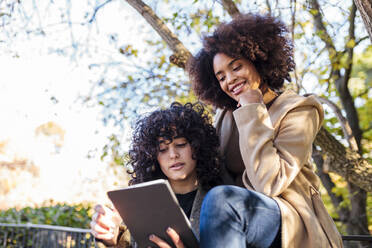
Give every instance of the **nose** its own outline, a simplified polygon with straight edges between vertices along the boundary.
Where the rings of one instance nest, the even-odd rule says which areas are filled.
[[[169,148],[169,154],[170,158],[175,159],[173,158],[178,158],[179,157],[179,153],[178,153],[177,149],[176,149],[172,147],[173,148]]]
[[[233,74],[233,73],[228,72],[227,74],[226,72],[226,82],[229,84],[233,84],[235,82],[236,78]]]

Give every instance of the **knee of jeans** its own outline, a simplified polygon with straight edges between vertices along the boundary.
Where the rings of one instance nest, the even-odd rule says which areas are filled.
[[[208,209],[208,211],[218,211],[218,209],[225,208],[225,205],[228,204],[228,198],[232,193],[234,191],[229,188],[232,186],[221,185],[223,186],[217,186],[213,188],[209,191],[205,197],[203,202],[202,209]]]

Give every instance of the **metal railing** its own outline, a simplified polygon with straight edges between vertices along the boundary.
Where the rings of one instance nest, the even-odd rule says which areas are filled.
[[[49,225],[25,224],[8,224],[0,223],[0,248],[44,248],[95,248],[95,243],[94,238],[91,234],[89,229],[84,229]],[[362,242],[367,242],[372,244],[372,236],[368,235],[346,235],[342,236],[345,247],[353,246],[351,245]]]
[[[49,225],[25,224],[8,224],[0,223],[0,248],[28,248],[30,247],[41,248],[94,248],[95,246],[94,237],[90,234],[90,230],[88,229],[75,228]]]
[[[372,247],[372,236],[370,235],[343,235],[342,237],[343,243],[345,248],[352,247],[359,247],[356,245],[361,244],[362,244],[366,247]]]

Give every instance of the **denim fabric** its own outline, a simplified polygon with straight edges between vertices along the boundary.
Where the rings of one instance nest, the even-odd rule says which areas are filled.
[[[200,218],[200,248],[225,248],[229,247],[238,248],[247,247],[264,248],[273,247],[272,244],[277,242],[280,248],[280,233],[281,219],[280,210],[276,202],[271,198],[263,194],[239,187],[235,186],[219,186],[210,190],[203,202]]]

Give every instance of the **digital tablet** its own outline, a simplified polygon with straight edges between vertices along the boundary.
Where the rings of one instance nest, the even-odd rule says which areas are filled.
[[[180,236],[185,246],[189,248],[195,248],[199,247],[197,238],[194,234],[188,219],[179,205],[176,197],[170,186],[169,181],[162,179],[152,181],[138,184],[121,189],[107,192],[108,196],[119,213],[135,241],[140,248],[157,247],[157,245],[149,240],[149,235],[154,234],[166,241],[173,247],[175,247],[173,243],[165,231],[169,227],[173,228]]]

